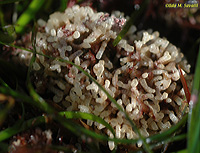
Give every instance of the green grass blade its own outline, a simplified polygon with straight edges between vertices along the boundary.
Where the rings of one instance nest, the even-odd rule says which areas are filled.
[[[163,146],[161,145],[166,144],[178,141],[185,140],[186,140],[187,136],[187,134],[179,134],[181,135],[174,136],[166,139],[162,141],[158,141],[158,142],[151,145],[150,148],[153,149],[156,147]],[[143,149],[139,149],[138,148],[137,153],[141,153],[139,152],[144,151]],[[128,152],[131,153],[135,153],[136,151],[132,152]]]
[[[16,33],[21,33],[23,32],[25,27],[34,17],[36,13],[40,10],[43,5],[45,1],[46,0],[32,0],[32,1],[28,7],[24,12],[19,18],[17,21],[15,29],[16,31]]]
[[[123,28],[116,38],[113,42],[113,46],[115,47],[125,35],[128,31],[131,26],[132,24],[133,26],[133,24],[138,17],[140,17],[140,16],[144,11],[146,7],[149,2],[149,0],[144,0],[142,4],[141,5],[140,9],[139,10],[135,10],[131,15],[130,19],[128,20]]]
[[[12,47],[23,50],[25,50],[25,51],[33,53],[33,51],[29,49],[28,49],[18,46],[8,43],[3,43],[5,42],[0,41],[0,44],[7,46]],[[42,54],[37,53],[40,55]]]
[[[200,152],[200,144],[199,146],[200,138],[200,94],[199,92],[198,100],[196,106],[193,108],[191,116],[191,120],[189,125],[188,140],[188,152]]]
[[[54,114],[50,116],[54,118],[53,119],[57,121],[66,128],[73,132],[75,135],[85,134],[92,137],[102,140],[110,140],[107,136],[101,135],[94,132],[86,129],[79,125],[74,123],[73,122],[68,120],[64,117],[61,115],[57,113],[45,102],[40,98],[42,97],[36,97],[41,99],[39,103],[28,96],[20,93],[11,89],[6,88],[4,87],[0,87],[0,92],[7,94],[14,97],[15,98],[21,99],[30,104],[37,107],[50,114],[52,113]],[[0,141],[3,140],[4,140],[24,130],[27,124],[31,126],[31,122],[34,120],[30,120],[29,122],[25,122],[22,126],[21,123],[18,123],[14,126],[10,128],[6,129],[6,131],[0,132]],[[43,106],[42,102],[43,103],[45,104]],[[41,101],[42,103],[40,103]],[[46,107],[48,108],[45,108]]]
[[[200,87],[200,67],[199,69],[200,63],[200,45],[199,47],[199,51],[196,65],[194,78],[193,82],[193,86],[192,93],[194,93],[198,91],[199,91]]]
[[[200,148],[199,144],[200,140],[200,67],[200,48],[199,46],[199,50],[195,72],[193,86],[192,93],[189,105],[190,108],[189,112],[188,125],[189,129],[188,136],[188,152],[200,152]]]
[[[24,0],[2,0],[1,2],[0,0],[0,5],[5,4],[13,3],[22,1],[26,1]]]
[[[23,102],[25,102],[29,104],[39,108],[43,110],[44,110],[43,106],[44,107],[47,105],[42,106],[44,105],[41,106],[41,104],[39,105],[30,97],[28,95],[20,93],[14,90],[4,87],[1,87],[0,85],[0,93],[2,93],[13,97],[14,98],[23,100]]]
[[[87,129],[77,124],[76,124],[69,120],[67,120],[60,115],[57,115],[55,119],[62,125],[66,128],[73,132],[75,135],[79,136],[84,134],[88,136],[92,137],[96,139],[102,140],[104,141],[109,139],[108,137],[102,134],[99,134],[93,131]]]
[[[10,88],[8,84],[6,83],[5,82],[0,76],[0,84],[4,86],[5,87]]]
[[[178,136],[171,137],[163,141],[164,143],[168,143],[177,141],[184,140],[187,138],[187,134],[185,132],[184,134],[176,135]]]
[[[67,7],[68,0],[60,0],[60,6],[59,10],[63,12]]]
[[[32,51],[33,53],[29,66],[27,74],[27,79],[26,81],[29,92],[32,97],[37,104],[39,107],[40,105],[40,108],[46,112],[50,113],[54,113],[55,111],[54,109],[47,104],[43,98],[36,93],[31,83],[30,76],[30,75],[32,68],[33,62],[35,61],[36,57],[36,50],[35,45],[36,41],[35,36],[36,32],[35,31],[35,26],[33,30],[32,41],[33,51]]]
[[[151,142],[152,141],[161,141],[169,137],[175,132],[185,125],[187,121],[188,116],[187,114],[181,119],[183,120],[180,120],[177,124],[173,126],[169,129],[163,132],[149,137],[149,141]]]
[[[21,103],[22,109],[22,114],[20,120],[17,121],[17,122],[13,127],[5,129],[6,130],[0,131],[0,142],[12,136],[17,133],[19,132],[17,131],[21,129],[21,125],[22,127],[24,122],[25,111],[23,103]]]
[[[187,149],[183,149],[185,150],[181,150],[174,153],[188,153]]]
[[[68,119],[78,119],[76,118],[80,119],[84,119],[88,120],[86,119],[91,120],[97,122],[103,125],[113,133],[114,136],[115,134],[115,133],[112,127],[105,121],[101,118],[92,114],[81,112],[74,112],[70,111],[66,111],[64,112],[59,112],[59,114],[67,118]]]
[[[27,121],[22,122],[21,120],[17,121],[17,123],[11,127],[8,128],[4,130],[0,131],[0,142],[5,140],[17,134],[18,133],[30,128],[36,126],[40,124],[45,123],[45,118],[44,116],[40,116],[32,119],[30,119]]]

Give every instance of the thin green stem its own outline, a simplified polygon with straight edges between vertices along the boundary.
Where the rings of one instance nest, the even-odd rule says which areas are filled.
[[[200,47],[199,45],[199,49],[197,61],[195,71],[194,79],[193,84],[192,93],[195,93],[195,95],[198,90],[199,92],[200,87],[200,67],[199,69],[200,65]]]
[[[18,133],[30,128],[31,127],[37,126],[38,125],[42,123],[45,123],[45,118],[44,116],[41,116],[34,118],[24,122],[21,121],[23,120],[20,120],[14,125],[13,126],[1,131],[0,132],[0,142],[5,140],[9,138]]]
[[[192,114],[188,114],[191,116],[190,124],[188,124],[189,128],[188,137],[188,152],[200,152],[199,141],[200,143],[200,117],[199,119],[200,115],[200,93],[199,93],[197,102],[196,107],[194,107],[190,113]]]
[[[163,140],[164,143],[168,143],[178,141],[183,140],[187,138],[187,134],[185,133],[183,134],[172,137],[169,138],[165,140]]]
[[[128,31],[131,26],[132,24],[133,26],[133,24],[138,17],[140,17],[140,16],[145,9],[149,2],[149,0],[144,0],[139,9],[140,10],[135,10],[131,15],[130,19],[128,20],[123,28],[116,38],[113,42],[113,46],[116,46],[125,35]]]
[[[186,114],[177,124],[173,126],[168,130],[158,134],[154,135],[150,137],[149,136],[149,140],[150,142],[155,141],[161,141],[167,138],[168,137],[169,137],[176,131],[185,125],[187,121],[188,115]]]
[[[188,152],[200,152],[199,142],[200,140],[200,117],[199,119],[200,113],[200,67],[200,47],[199,45],[199,50],[195,72],[193,86],[191,98],[189,104],[189,109],[188,126],[188,130],[189,128],[188,135],[188,139],[187,143],[188,147]]]
[[[80,119],[84,119],[94,121],[99,123],[105,126],[106,126],[106,128],[110,130],[113,134],[115,137],[115,133],[112,127],[105,121],[101,118],[92,114],[81,112],[63,111],[65,112],[59,112],[59,114],[67,118],[68,119],[78,119],[76,118]]]
[[[32,1],[28,7],[24,12],[19,18],[17,21],[15,29],[17,33],[21,33],[23,32],[26,25],[33,19],[35,15],[43,5],[45,1],[46,0],[32,0]]]
[[[155,143],[150,146],[151,149],[157,148],[155,147],[163,146],[161,145],[166,144],[178,141],[185,140],[187,138],[187,134],[182,134],[180,135],[174,136],[166,139],[161,142],[160,140],[158,143]],[[137,151],[138,153],[144,150],[142,149],[138,149]],[[131,153],[133,152],[128,152]]]
[[[0,83],[4,86],[8,88],[10,88],[8,84],[0,77]]]

